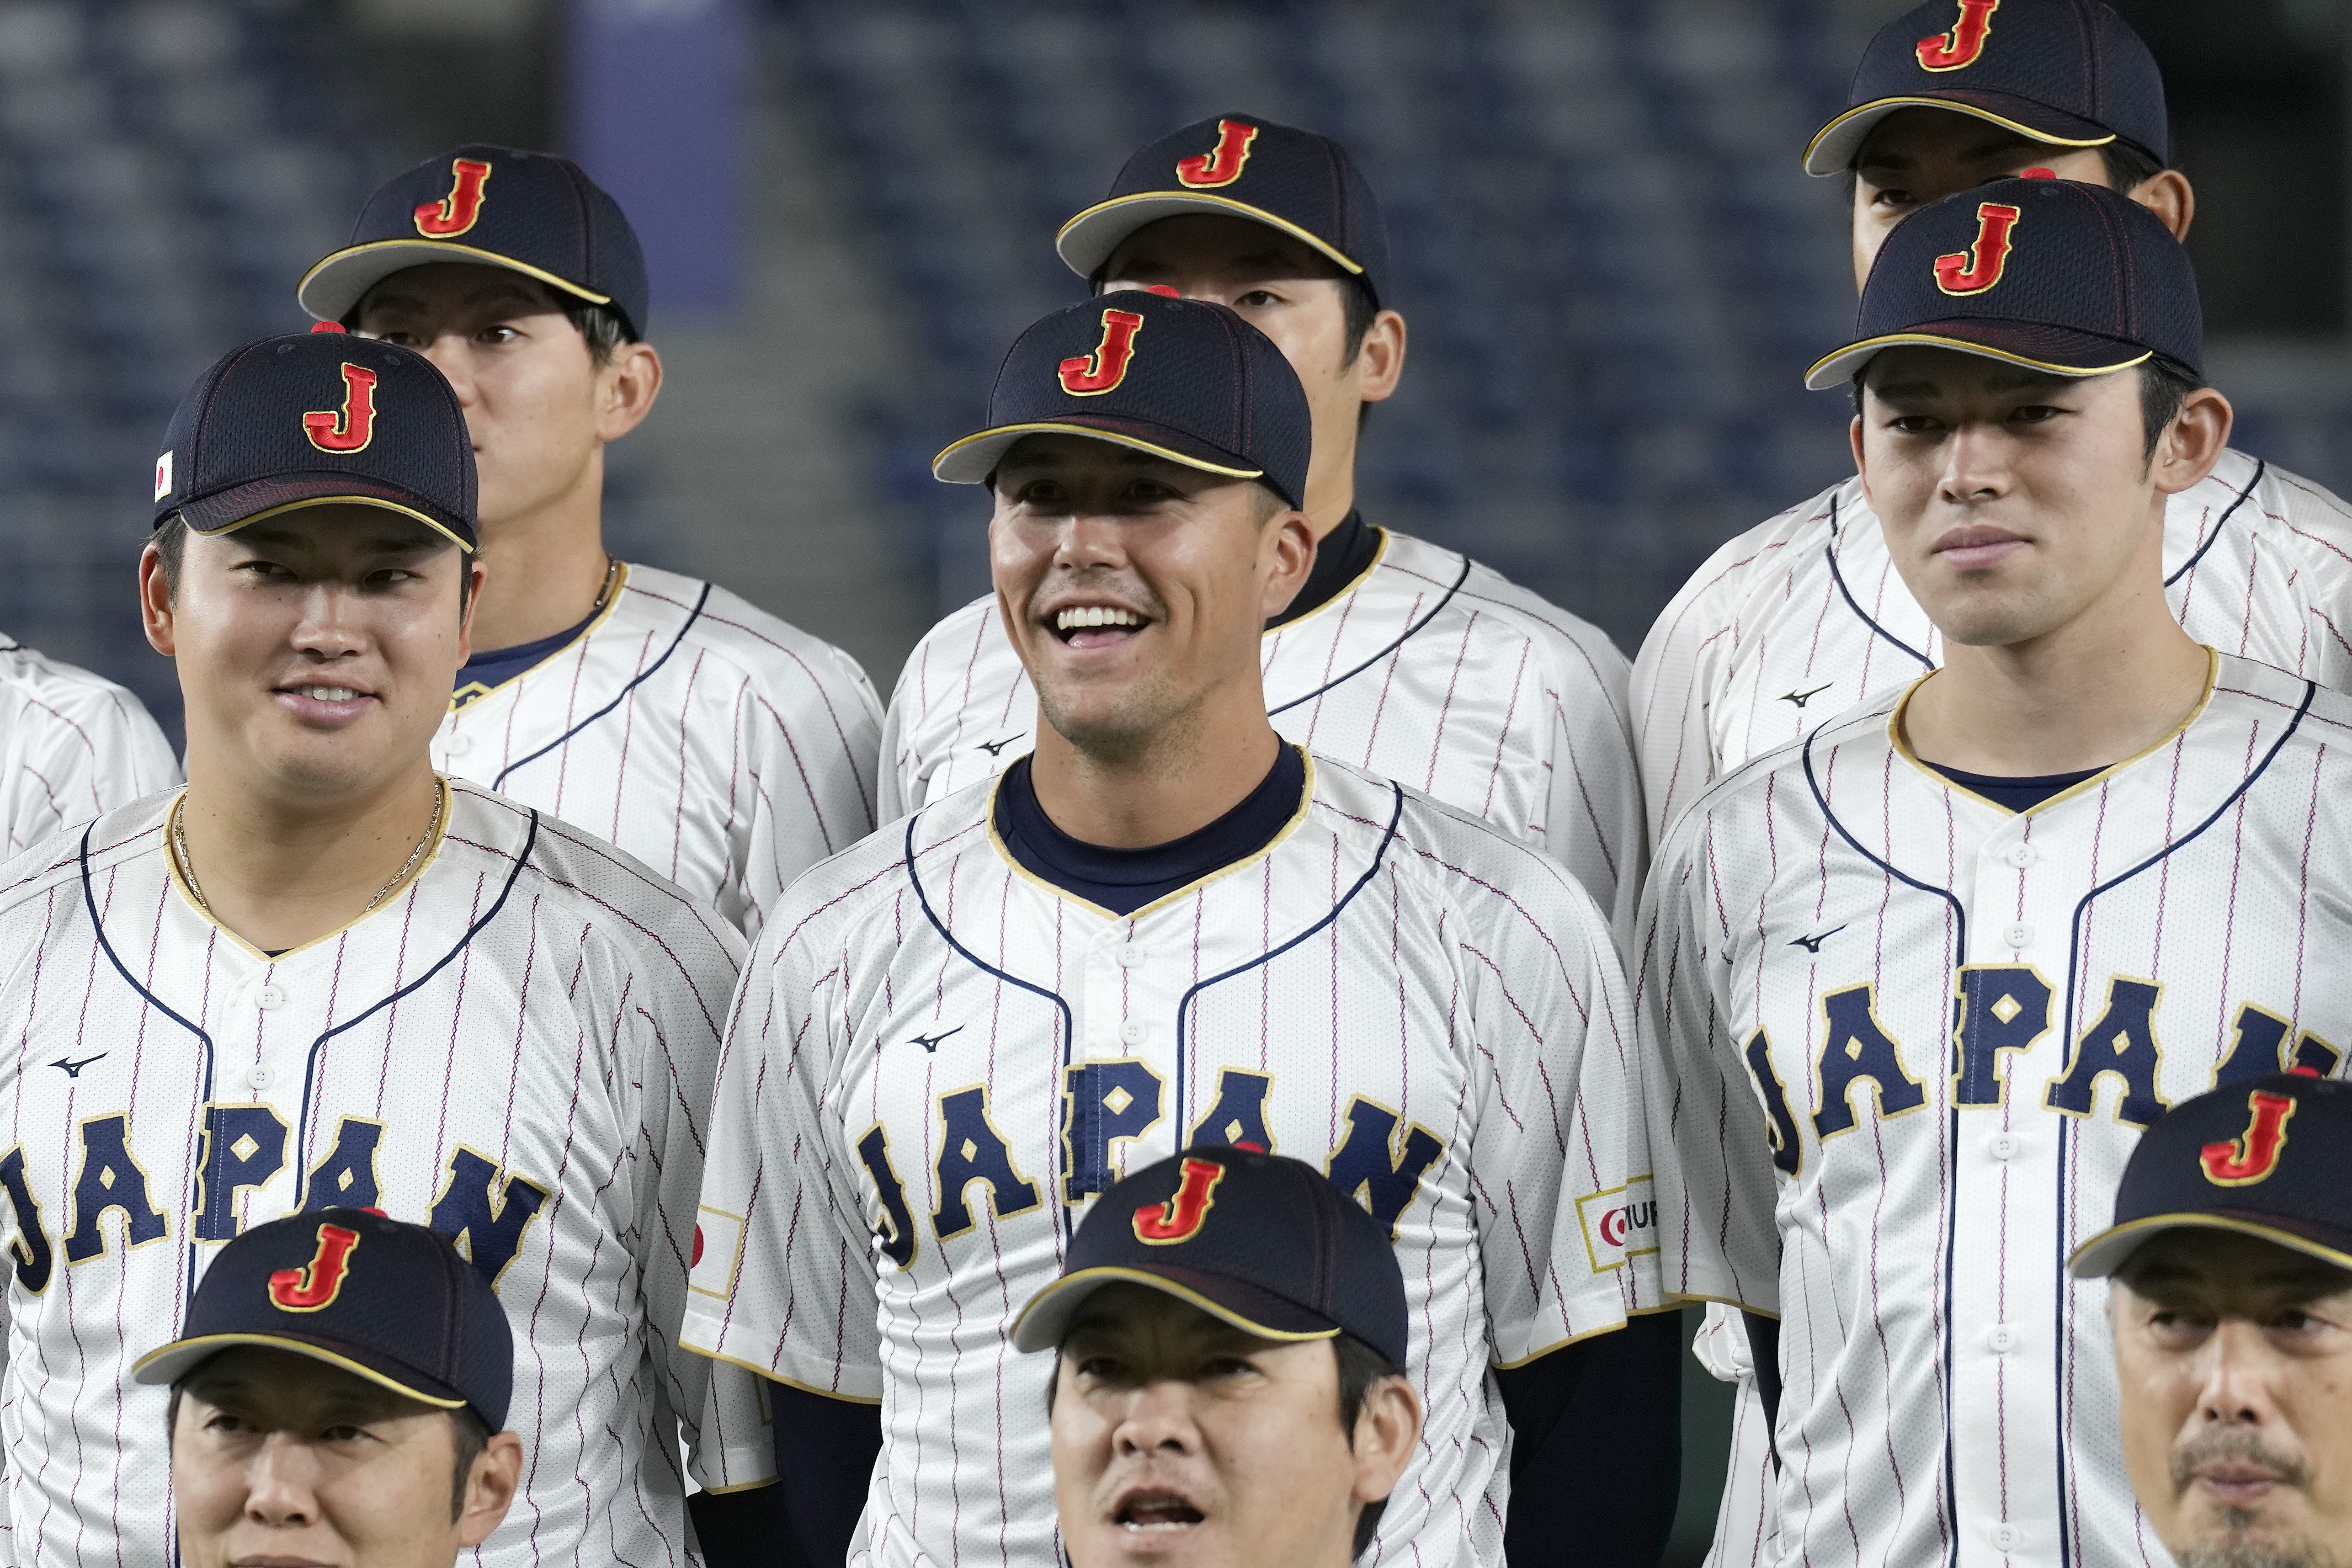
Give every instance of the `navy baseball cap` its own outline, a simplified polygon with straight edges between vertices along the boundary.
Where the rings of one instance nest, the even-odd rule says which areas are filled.
[[[1061,259],[1082,276],[1093,277],[1129,235],[1160,218],[1201,211],[1255,220],[1302,240],[1367,286],[1378,304],[1383,298],[1387,262],[1385,229],[1376,198],[1344,146],[1330,138],[1236,112],[1196,122],[1148,145],[1129,159],[1114,182],[1108,197],[1069,218],[1055,239]]]
[[[1162,1161],[1114,1185],[1091,1208],[1071,1241],[1061,1277],[1032,1299],[1013,1323],[1013,1343],[1023,1352],[1057,1348],[1086,1299],[1107,1284],[1136,1283],[1173,1296],[1248,1333],[1279,1342],[1327,1339],[1349,1333],[1402,1367],[1410,1345],[1402,1275],[1385,1229],[1313,1166],[1295,1159],[1244,1148],[1202,1146]]]
[[[1892,229],[1874,263],[1861,300],[1855,340],[1813,364],[1804,384],[1818,391],[1847,382],[1885,348],[1920,343],[1997,359],[2056,375],[2078,377],[2107,374],[2157,356],[2201,381],[2201,313],[2194,273],[2187,253],[2151,213],[2123,194],[2088,183],[2038,178],[1997,180],[1934,202]]]
[[[182,1337],[141,1358],[132,1368],[135,1380],[146,1385],[176,1384],[215,1354],[240,1345],[266,1346],[318,1360],[428,1406],[447,1409],[470,1408],[493,1433],[504,1427],[513,1379],[512,1333],[489,1284],[446,1238],[424,1226],[392,1219],[373,1209],[335,1207],[299,1214],[255,1227],[226,1244],[194,1291]]]
[[[2115,1275],[2137,1248],[2158,1233],[2179,1228],[2216,1229],[2251,1235],[2352,1270],[2352,1193],[2344,1177],[2352,1166],[2352,1085],[2302,1071],[2273,1073],[2232,1082],[2184,1102],[2159,1117],[2136,1145],[2118,1185],[2112,1226],[2081,1244],[2068,1261],[2070,1274],[2085,1279]]]
[[[933,475],[946,483],[984,483],[1010,447],[1028,434],[1072,434],[1116,443],[1210,473],[1265,482],[1295,507],[1302,506],[1311,451],[1311,416],[1298,377],[1271,340],[1231,309],[1153,290],[1120,290],[1057,310],[1026,329],[1006,356],[991,393],[988,427],[955,441],[934,458]]]
[[[2145,43],[2109,6],[2095,0],[1926,0],[1875,34],[1853,78],[1847,109],[1819,130],[1804,152],[1804,169],[1820,177],[1850,168],[1871,131],[1887,116],[1909,107],[1935,107],[1988,120],[2040,142],[2075,150],[2127,142],[2160,165],[2169,163],[2168,121],[2162,77]]]
[[[320,320],[344,320],[373,285],[399,270],[436,262],[469,263],[519,271],[574,299],[614,308],[634,338],[645,335],[650,292],[639,241],[618,204],[568,158],[490,144],[469,144],[419,164],[381,187],[364,204],[347,246],[316,263],[297,286],[300,306]]]
[[[225,355],[199,378],[175,410],[156,463],[152,516],[158,528],[175,511],[196,534],[215,535],[292,509],[341,502],[374,507],[410,516],[471,551],[476,544],[477,475],[465,414],[453,389],[429,360],[409,349],[327,328],[261,340]]]

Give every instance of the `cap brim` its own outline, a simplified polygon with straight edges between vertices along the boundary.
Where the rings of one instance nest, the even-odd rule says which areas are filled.
[[[1265,472],[1232,454],[1152,422],[1108,416],[1076,415],[1059,421],[1029,422],[989,428],[965,436],[947,446],[935,457],[932,469],[935,478],[950,484],[981,484],[993,472],[1006,452],[1024,437],[1034,434],[1074,434],[1129,447],[1190,467],[1237,479],[1264,479]]]
[[[463,263],[513,270],[591,304],[612,305],[612,298],[535,267],[488,250],[449,242],[403,239],[366,243],[334,252],[313,266],[298,285],[298,301],[313,318],[324,321],[341,321],[375,284],[401,270],[436,263]]]
[[[1927,107],[1969,115],[2003,127],[2031,140],[2058,147],[2079,150],[2106,145],[2119,140],[2116,133],[2092,122],[2015,95],[1994,92],[1955,92],[1877,99],[1848,110],[1822,127],[1808,145],[1802,160],[1806,173],[1818,177],[1841,173],[1850,167],[1873,130],[1887,117],[1906,108]]]
[[[1302,1342],[1337,1337],[1340,1326],[1278,1295],[1237,1280],[1180,1268],[1149,1269],[1126,1266],[1106,1266],[1077,1270],[1058,1280],[1034,1297],[1016,1319],[1010,1335],[1017,1351],[1031,1352],[1057,1348],[1085,1301],[1107,1285],[1134,1283],[1167,1294],[1257,1337],[1284,1342]]]
[[[143,1385],[174,1384],[217,1354],[238,1346],[258,1346],[283,1351],[331,1365],[389,1390],[439,1409],[465,1408],[470,1402],[437,1381],[420,1377],[408,1368],[388,1367],[352,1347],[288,1335],[247,1333],[203,1335],[173,1342],[142,1357],[132,1366],[133,1380]]]
[[[346,473],[323,471],[255,480],[180,503],[176,508],[192,532],[205,537],[218,536],[283,513],[325,505],[356,505],[388,510],[410,518],[445,537],[470,554],[476,548],[468,528],[445,517],[421,498],[397,487],[373,483]]]
[[[2134,366],[2152,357],[2152,350],[2096,334],[2040,323],[1987,319],[1965,319],[1920,324],[1917,328],[1852,342],[1814,363],[1806,372],[1804,383],[1809,390],[1828,390],[1847,383],[1876,355],[1891,348],[1925,345],[1998,360],[2053,375],[2079,378],[2103,375]]]
[[[2352,1271],[2352,1234],[2325,1231],[2314,1226],[2307,1234],[2271,1217],[2255,1218],[2207,1211],[2197,1211],[2147,1217],[2108,1228],[2084,1242],[2068,1260],[2068,1273],[2078,1280],[2113,1276],[2143,1244],[2164,1231],[2188,1228],[2209,1229],[2252,1236]]]
[[[1167,217],[1192,212],[1240,217],[1266,225],[1304,242],[1355,277],[1363,274],[1361,264],[1300,225],[1248,204],[1200,192],[1160,191],[1139,193],[1111,199],[1085,209],[1067,221],[1056,236],[1055,248],[1064,262],[1081,277],[1092,278],[1125,239],[1147,225]]]

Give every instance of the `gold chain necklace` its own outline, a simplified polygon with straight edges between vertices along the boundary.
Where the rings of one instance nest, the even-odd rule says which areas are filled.
[[[439,830],[447,803],[447,791],[436,780],[436,800],[435,811],[426,831],[398,872],[377,891],[362,910],[362,916],[372,912],[413,872]],[[196,879],[185,841],[183,823],[184,795],[173,806],[172,815],[172,842],[177,867],[198,907],[210,915],[210,905]]]

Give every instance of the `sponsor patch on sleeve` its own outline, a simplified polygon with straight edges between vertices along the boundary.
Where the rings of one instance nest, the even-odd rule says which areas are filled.
[[[1623,1186],[1582,1197],[1575,1200],[1580,1225],[1592,1270],[1597,1273],[1618,1269],[1632,1258],[1660,1251],[1654,1178],[1644,1174]]]
[[[688,1281],[689,1291],[724,1300],[730,1297],[737,1279],[744,1240],[744,1222],[740,1217],[705,1206],[698,1210],[692,1247]]]

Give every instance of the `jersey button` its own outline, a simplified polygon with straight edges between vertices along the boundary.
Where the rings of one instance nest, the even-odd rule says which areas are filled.
[[[1134,968],[1142,965],[1146,957],[1145,951],[1138,944],[1128,944],[1116,949],[1117,963],[1122,967]]]
[[[445,750],[447,755],[454,757],[465,756],[472,747],[472,739],[469,735],[460,732],[450,736],[445,745]]]
[[[247,1070],[246,1076],[249,1087],[257,1092],[268,1090],[274,1081],[274,1074],[267,1065],[256,1064]]]
[[[2034,927],[2029,924],[2019,922],[2008,925],[2003,932],[2003,939],[2011,949],[2023,949],[2032,946],[2034,936]]]
[[[2018,1332],[2013,1326],[2007,1324],[1996,1324],[1988,1333],[1986,1342],[1990,1349],[1996,1354],[2008,1354],[2017,1348],[2020,1336]]]
[[[281,987],[274,983],[268,983],[260,988],[256,994],[255,999],[257,1007],[264,1010],[270,1010],[281,1007],[287,1001],[287,994]]]
[[[1994,1548],[2005,1553],[2015,1552],[2023,1542],[2023,1531],[2014,1524],[2005,1522],[1993,1526],[1990,1533]]]
[[[1997,1160],[2007,1161],[2016,1156],[2022,1147],[2022,1140],[2017,1134],[2003,1132],[1993,1135],[1988,1142],[1990,1155]]]
[[[1146,1037],[1145,1026],[1139,1020],[1129,1019],[1122,1024],[1119,1030],[1119,1037],[1123,1043],[1131,1047],[1140,1045]]]
[[[2034,865],[2039,858],[2038,852],[2028,843],[2020,841],[2011,845],[2003,854],[2002,858],[2012,867],[2022,869]]]

